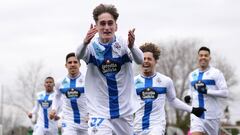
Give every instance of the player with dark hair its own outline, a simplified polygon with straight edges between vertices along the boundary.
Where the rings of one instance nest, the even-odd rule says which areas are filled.
[[[49,76],[50,77],[46,77],[44,83],[45,90],[38,93],[37,94],[37,99],[34,107],[32,111],[28,113],[28,117],[31,118],[32,118],[33,114],[36,114],[38,111],[38,117],[36,125],[34,126],[34,130],[33,135],[57,135],[58,133],[58,125],[56,120],[57,120],[60,118],[56,115],[51,121],[49,118],[49,112],[50,112],[52,108],[52,104],[55,83],[54,82],[54,78]]]
[[[56,84],[56,89],[55,96],[53,102],[53,109],[50,114],[50,118],[54,118],[54,116],[58,113],[57,108],[61,107],[62,109],[62,127],[63,135],[88,135],[87,130],[88,128],[87,121],[86,121],[88,117],[85,93],[84,85],[84,81],[85,77],[81,73],[79,69],[80,67],[80,62],[75,55],[75,53],[68,53],[66,57],[66,62],[65,67],[66,67],[68,71],[68,75],[65,77],[59,80]]]
[[[190,73],[189,78],[189,90],[188,94],[185,98],[185,102],[190,103],[191,99],[192,101],[192,105],[195,107],[202,107],[206,108],[207,111],[203,113],[200,118],[196,117],[193,115],[191,115],[191,127],[190,132],[191,130],[192,135],[202,135],[206,133],[206,134],[211,135],[218,135],[220,127],[220,119],[222,115],[223,111],[221,108],[221,104],[219,100],[219,98],[227,98],[228,94],[228,90],[226,82],[224,77],[221,71],[209,65],[209,63],[211,59],[210,53],[210,49],[206,47],[202,46],[198,51],[198,69],[197,69]]]

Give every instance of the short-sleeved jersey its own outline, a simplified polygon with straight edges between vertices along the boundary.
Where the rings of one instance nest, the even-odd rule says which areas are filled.
[[[67,121],[68,123],[79,124],[81,125],[79,127],[85,128],[87,127],[86,120],[88,113],[87,114],[86,100],[84,86],[84,76],[81,74],[76,77],[77,78],[72,78],[68,76],[67,76],[64,78],[59,80],[56,85],[56,90],[55,99],[59,101],[54,101],[54,108],[58,108],[55,106],[60,106],[61,103],[62,105],[61,107],[62,111],[63,121]]]
[[[202,94],[198,92],[198,91],[194,89],[194,84],[199,80],[203,81],[206,85],[208,89],[215,90],[226,90],[227,88],[226,82],[222,73],[217,69],[213,67],[209,67],[206,71],[203,72],[198,69],[197,69],[190,73],[189,78],[190,89],[190,93],[189,93],[192,97],[193,98],[192,102],[192,106],[195,107],[203,107],[208,111],[205,111],[201,118],[206,119],[214,119],[221,118],[222,114],[222,110],[219,99],[218,97],[206,94]]]
[[[37,101],[33,111],[33,113],[36,113],[38,110],[38,114],[37,125],[41,127],[48,128],[52,128],[56,129],[57,127],[57,121],[51,120],[49,118],[49,112],[50,112],[52,108],[52,104],[53,96],[54,96],[53,92],[51,93],[47,93],[46,91],[42,91],[38,93],[37,94]]]
[[[137,92],[138,98],[138,102],[139,100],[141,104],[141,108],[136,112],[134,120],[134,130],[136,131],[151,130],[151,129],[154,125],[163,126],[166,124],[165,115],[165,108],[164,110],[165,102],[166,98],[171,101],[171,100],[176,98],[175,90],[173,84],[172,80],[168,77],[159,73],[156,73],[156,74],[150,77],[145,77],[141,75],[139,75],[134,78],[135,87]]]
[[[126,42],[120,38],[115,38],[112,42],[105,45],[101,44],[98,38],[94,38],[91,42],[87,47],[85,54],[82,59],[87,63],[87,67],[86,80],[85,84],[87,101],[89,113],[94,116],[99,117],[108,118],[112,119],[131,115],[137,110],[139,106],[136,102],[136,94],[134,90],[133,72],[132,67],[132,62],[133,58]]]

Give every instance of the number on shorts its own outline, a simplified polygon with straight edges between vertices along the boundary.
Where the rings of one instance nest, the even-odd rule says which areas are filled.
[[[98,126],[103,122],[104,118],[92,118],[91,123],[91,127]]]

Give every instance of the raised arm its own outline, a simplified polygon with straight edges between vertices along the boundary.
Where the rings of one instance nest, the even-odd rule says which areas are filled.
[[[137,47],[134,46],[135,38],[135,33],[134,35],[135,28],[131,30],[129,30],[128,35],[128,47],[130,50],[132,54],[133,58],[134,61],[138,64],[142,64],[143,62],[143,54],[141,50]]]
[[[90,43],[92,39],[98,31],[97,31],[96,27],[93,27],[93,24],[91,24],[89,29],[84,39],[82,44],[77,48],[76,55],[78,59],[81,59],[85,56],[88,44]]]

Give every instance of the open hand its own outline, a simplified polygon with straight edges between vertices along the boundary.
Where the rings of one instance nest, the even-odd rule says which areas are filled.
[[[88,45],[92,39],[98,31],[95,26],[94,28],[92,23],[90,26],[90,28],[87,33],[86,38],[85,36],[83,43],[85,44],[83,45]]]

